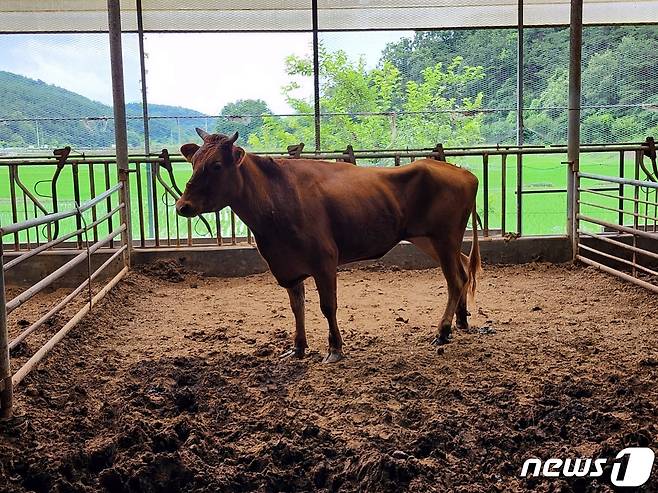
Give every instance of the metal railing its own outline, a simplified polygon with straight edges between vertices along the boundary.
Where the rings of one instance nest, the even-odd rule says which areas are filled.
[[[92,199],[69,210],[57,212],[19,222],[0,228],[0,417],[5,418],[11,416],[13,390],[66,335],[125,275],[129,269],[128,218],[126,212],[125,183],[120,181]],[[63,265],[8,301],[4,274],[30,258],[38,256],[71,238],[84,236],[84,240],[78,240],[77,245],[80,251]],[[86,279],[76,288],[36,321],[24,329],[10,341],[8,327],[8,316],[35,296],[86,262]],[[11,352],[57,314],[83,291],[87,296],[87,302],[42,346],[13,374],[11,368]],[[6,261],[2,238],[40,227],[45,226],[49,232],[49,240]],[[92,282],[121,256],[123,267],[94,295],[92,288]],[[118,204],[101,217],[95,218],[90,224],[85,222],[84,213],[94,208],[116,196]],[[97,231],[99,224],[111,220],[116,214],[120,214],[119,224],[108,233],[100,237],[95,233],[93,240],[89,241],[89,230]],[[51,238],[50,232],[57,229],[59,222],[68,218],[74,218],[80,227],[59,237],[54,233]],[[111,255],[97,268],[92,270],[92,255],[102,249]],[[112,248],[113,242],[120,242],[119,248]]]
[[[175,213],[174,204],[182,192],[177,182],[176,167],[189,166],[181,156],[171,155],[165,150],[157,155],[130,156],[128,169],[117,169],[113,156],[71,156],[70,148],[54,152],[54,156],[25,159],[0,158],[0,173],[5,167],[8,172],[12,223],[0,229],[0,417],[11,413],[13,389],[129,270],[131,248],[217,246],[242,241],[252,244],[250,232],[244,227],[244,235],[239,235],[239,221],[231,211],[195,219],[182,219]],[[380,165],[399,166],[423,157],[449,161],[467,157],[480,178],[482,233],[485,239],[521,234],[523,230],[523,197],[534,194],[564,194],[575,198],[574,258],[652,290],[658,292],[658,173],[653,139],[640,143],[582,146],[581,156],[618,152],[618,176],[578,172],[573,189],[552,187],[529,188],[523,184],[527,162],[532,155],[565,156],[565,147],[518,146],[469,148],[444,148],[440,145],[430,149],[353,150],[350,146],[339,152],[303,153],[303,145],[291,146],[286,153],[266,153],[272,156],[342,161],[360,165]],[[87,279],[33,323],[9,340],[7,316],[86,261]],[[10,300],[6,300],[5,273],[31,258],[56,250],[76,253],[68,262]],[[9,354],[84,291],[89,299],[83,307],[12,375]],[[20,169],[54,165],[53,177],[49,179],[50,203],[46,203],[38,189],[32,191],[20,180]],[[94,295],[90,285],[120,256],[124,260],[122,269]],[[73,206],[64,207],[58,196],[59,186],[67,176],[73,192]],[[91,256],[100,250],[110,255],[96,270],[91,270]],[[495,185],[491,171],[494,161],[499,163],[499,196],[491,195]],[[514,195],[515,220],[513,226],[506,220],[509,195]],[[634,178],[627,178],[628,152],[634,155]],[[498,202],[500,214],[493,223],[491,211],[494,199]],[[229,236],[222,233],[223,221],[229,222]],[[193,234],[199,224],[205,228],[203,234]],[[651,169],[642,161],[645,156],[651,157]],[[21,198],[25,207],[21,212],[18,205]],[[91,196],[87,202],[80,202],[84,195]],[[19,211],[25,219],[18,223]]]
[[[656,162],[655,146],[652,139],[648,139],[650,150],[646,153],[639,150],[635,152],[634,178],[610,176],[579,172],[576,176],[575,246],[575,258],[589,265],[658,293],[658,168]],[[643,161],[645,154],[651,158],[651,170]],[[613,193],[603,192],[597,187],[608,186]]]
[[[528,217],[526,206],[528,198],[559,194],[566,198],[569,192],[566,187],[568,168],[561,160],[568,150],[563,146],[511,146],[444,148],[439,144],[433,148],[417,149],[356,150],[349,146],[343,150],[327,152],[304,152],[302,144],[290,147],[286,152],[256,153],[270,156],[345,161],[360,165],[398,166],[423,158],[457,161],[471,169],[480,177],[478,208],[483,221],[483,234],[486,238],[523,236],[533,232],[523,220]],[[252,243],[251,232],[229,209],[188,219],[177,216],[174,206],[190,170],[189,163],[180,155],[170,155],[166,149],[158,154],[129,156],[129,165],[132,223],[131,237],[135,248],[184,248],[200,246],[219,246]],[[8,167],[12,222],[49,211],[55,212],[70,202],[70,198],[62,199],[62,187],[67,186],[74,202],[79,202],[85,195],[94,196],[99,190],[109,190],[115,183],[115,157],[106,155],[97,156],[75,155],[67,148],[52,156],[24,158],[0,158],[0,173]],[[5,247],[14,251],[35,249],[54,238],[66,239],[55,248],[80,248],[82,234],[70,235],[81,226],[78,221],[65,228],[57,221],[48,227],[32,228],[13,234],[13,244]],[[586,145],[581,147],[581,154],[595,160],[602,153],[618,153],[617,177],[629,175],[628,153],[649,154],[652,150],[649,142],[610,145]],[[565,172],[555,171],[563,180],[538,187],[527,178],[529,172],[537,173],[531,162],[537,155],[555,159],[555,168],[563,168]],[[108,215],[115,205],[109,198],[91,209],[89,220],[94,223],[93,232],[94,240],[113,229],[113,219]],[[21,169],[32,170],[36,168],[53,170],[52,178],[39,181],[33,191],[20,180]],[[563,226],[556,234],[567,235],[565,219],[559,217],[557,222]],[[607,184],[594,191],[603,193],[618,189]]]

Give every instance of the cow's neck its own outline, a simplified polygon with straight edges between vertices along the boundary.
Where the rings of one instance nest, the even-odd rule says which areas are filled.
[[[276,166],[270,159],[251,154],[248,154],[239,168],[236,181],[235,194],[229,205],[254,234],[266,230],[272,219],[272,212],[275,208],[275,202],[277,194],[274,189],[278,182],[276,175],[280,174]]]

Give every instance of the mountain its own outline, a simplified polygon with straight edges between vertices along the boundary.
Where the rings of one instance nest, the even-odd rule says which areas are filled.
[[[210,118],[200,112],[187,108],[167,105],[149,104],[149,132],[152,152],[158,151],[163,147],[176,148],[180,144],[198,139],[195,128],[199,127],[212,131],[216,123],[214,118]],[[131,146],[141,146],[143,141],[143,134],[142,103],[127,103],[126,110],[128,121],[129,141],[131,135],[138,136],[139,144],[131,144]]]
[[[113,146],[114,132],[111,107],[54,85],[8,72],[0,71],[0,147],[37,147],[52,148],[67,145],[77,149],[88,148],[107,148]],[[153,104],[149,104],[150,126],[151,146],[154,151],[164,146],[175,147],[179,141],[184,142],[196,137],[195,126],[214,128],[216,122],[197,111],[181,107]],[[142,106],[138,103],[130,103],[125,106],[128,119],[128,139],[130,147],[139,148],[143,146],[143,135]]]

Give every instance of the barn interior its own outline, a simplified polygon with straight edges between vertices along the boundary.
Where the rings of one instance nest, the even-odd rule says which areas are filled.
[[[0,85],[7,84],[0,103],[0,490],[22,491],[613,491],[612,466],[599,477],[521,476],[527,458],[602,457],[611,463],[623,447],[655,447],[658,363],[658,169],[654,136],[658,129],[658,78],[651,54],[658,41],[658,1],[420,0],[252,2],[133,0],[31,2],[11,0],[0,5]],[[225,133],[239,128],[242,146],[254,154],[395,167],[428,158],[464,166],[478,177],[479,242],[484,264],[475,298],[469,304],[472,325],[443,347],[432,345],[448,293],[439,265],[413,245],[403,241],[381,259],[341,266],[338,277],[338,320],[345,342],[345,360],[323,365],[328,333],[313,282],[306,281],[309,351],[303,360],[278,358],[291,345],[295,324],[285,290],[275,283],[248,227],[228,208],[187,220],[174,210],[192,170],[178,148],[198,140],[195,127]],[[162,95],[180,85],[203,87],[206,68],[211,77],[238,81],[222,111],[201,111],[191,102],[165,103]],[[84,78],[74,52],[87,50],[104,63],[94,80]],[[42,81],[11,54],[31,52],[50,75]],[[462,250],[469,254],[473,232],[469,223]],[[284,80],[266,73],[274,59]],[[650,476],[643,488],[657,490],[658,478]],[[34,92],[30,105],[18,96]],[[265,106],[236,104],[260,100]]]

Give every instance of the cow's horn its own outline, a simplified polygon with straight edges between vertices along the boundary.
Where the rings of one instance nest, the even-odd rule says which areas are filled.
[[[206,140],[204,139],[210,135],[210,134],[202,129],[197,127],[196,130],[197,134],[203,139]]]
[[[236,142],[238,138],[239,135],[237,131],[229,138],[229,142],[232,144]]]

